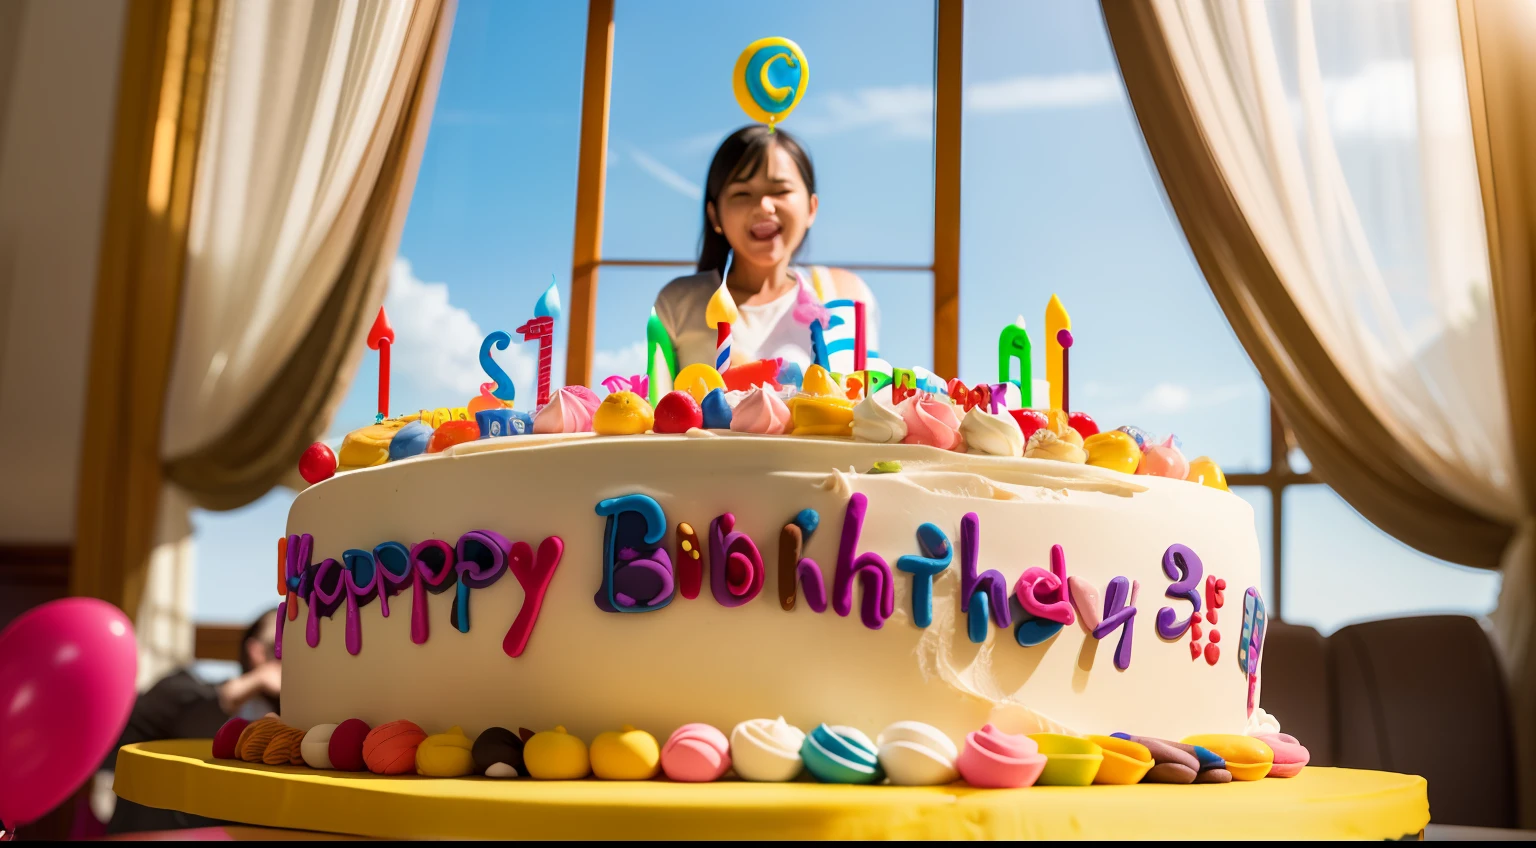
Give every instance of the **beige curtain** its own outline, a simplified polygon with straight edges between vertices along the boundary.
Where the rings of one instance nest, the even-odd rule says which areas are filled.
[[[1487,230],[1504,381],[1515,439],[1515,470],[1528,496],[1536,498],[1536,340],[1536,128],[1530,94],[1536,91],[1536,9],[1526,3],[1461,1],[1459,7],[1472,119]],[[1524,827],[1536,826],[1536,722],[1536,564],[1536,520],[1527,515],[1523,535],[1524,550],[1510,555],[1495,623],[1506,652],[1522,762],[1521,808]]]
[[[1500,271],[1500,247],[1484,157],[1473,154],[1476,107],[1469,110],[1468,85],[1476,75],[1462,70],[1455,0],[1417,0],[1397,4],[1289,1],[1264,4],[1201,0],[1102,0],[1106,21],[1133,105],[1170,200],[1211,289],[1317,473],[1374,524],[1421,551],[1458,563],[1503,570],[1505,583],[1496,619],[1515,694],[1515,725],[1525,747],[1536,722],[1528,689],[1533,685],[1532,498],[1536,490],[1527,449],[1512,434],[1531,435],[1530,392],[1536,378],[1528,348],[1532,325],[1529,263]],[[1392,47],[1390,33],[1407,32],[1396,53],[1341,64],[1340,49]],[[1408,269],[1384,232],[1422,238],[1422,257]],[[1507,76],[1502,90],[1515,123],[1518,86]],[[1516,164],[1534,139],[1522,136],[1507,149]],[[1493,3],[1510,16],[1530,15],[1529,5]],[[1509,176],[1532,173],[1528,165],[1511,164]],[[1489,138],[1501,132],[1489,108]],[[1490,209],[1486,233],[1480,211]],[[1526,777],[1527,800],[1536,778]],[[1527,825],[1536,808],[1526,803]]]

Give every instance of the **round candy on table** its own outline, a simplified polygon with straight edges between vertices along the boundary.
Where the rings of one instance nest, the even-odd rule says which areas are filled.
[[[414,771],[416,750],[426,736],[425,732],[414,723],[406,720],[398,720],[378,726],[368,733],[363,743],[363,758],[368,770],[378,774],[404,774]]]
[[[1310,760],[1309,751],[1294,737],[1287,734],[1278,733],[1262,734],[1255,737],[1270,746],[1274,755],[1274,764],[1266,776],[1273,778],[1286,778],[1293,777],[1300,773]]]
[[[1039,752],[1047,757],[1047,762],[1037,781],[1040,786],[1086,786],[1092,784],[1103,762],[1103,749],[1091,740],[1066,734],[1048,733],[1038,733],[1028,735],[1038,746]]]
[[[1201,766],[1192,746],[1185,745],[1151,737],[1142,737],[1116,732],[1113,737],[1135,742],[1146,748],[1153,759],[1154,765],[1143,778],[1141,782],[1186,785],[1195,782]]]
[[[238,759],[237,745],[242,732],[250,724],[249,720],[239,717],[233,717],[226,721],[215,734],[212,745],[212,755],[219,759]]]
[[[938,729],[924,723],[913,721],[899,721],[885,728],[877,738],[878,758],[892,785],[920,786],[949,784],[959,778],[956,764],[959,754],[956,744]]]
[[[655,408],[653,430],[660,434],[673,434],[684,433],[691,429],[703,427],[703,415],[699,402],[686,392],[680,391],[673,391],[662,397]]]
[[[1185,479],[1205,486],[1225,491],[1229,490],[1224,474],[1219,465],[1207,456],[1201,456],[1189,462],[1189,471]]]
[[[965,745],[957,758],[956,765],[959,773],[970,785],[981,788],[1020,788],[1033,785],[1039,778],[1048,762],[1047,756],[1041,753],[1037,743],[1027,735],[1009,733],[989,724],[967,735]]]
[[[1139,448],[1144,449],[1153,444],[1153,439],[1150,433],[1142,428],[1130,425],[1125,425],[1116,429],[1120,432],[1123,432],[1132,437],[1137,444]]]
[[[590,760],[588,747],[582,739],[567,732],[563,726],[557,726],[554,730],[538,733],[524,742],[524,761],[532,778],[550,780],[575,780],[585,778],[590,772]]]
[[[1083,412],[1074,412],[1069,414],[1069,426],[1086,439],[1100,432],[1100,429],[1092,417]]]
[[[682,782],[710,782],[718,779],[730,769],[729,741],[721,730],[705,723],[690,723],[678,728],[669,738],[661,750],[661,766],[667,777],[672,780]]]
[[[806,737],[802,731],[786,722],[782,716],[775,719],[749,719],[738,724],[731,733],[730,744],[732,763],[736,773],[742,780],[765,782],[786,782],[798,776],[803,766],[800,752]]]
[[[471,752],[472,744],[459,726],[454,726],[444,733],[427,736],[416,748],[415,757],[416,773],[424,776],[435,777],[458,777],[468,775],[475,771],[475,763]]]
[[[353,718],[342,722],[332,732],[327,747],[327,754],[333,768],[340,771],[365,771],[366,767],[363,751],[365,741],[371,730],[370,726],[361,720]]]
[[[1143,454],[1135,474],[1166,477],[1182,480],[1186,479],[1189,473],[1189,464],[1178,448],[1170,444],[1149,446]]]
[[[1122,431],[1116,430],[1097,433],[1084,438],[1083,448],[1087,453],[1087,464],[1131,474],[1135,473],[1144,455],[1134,438]]]
[[[878,758],[878,750],[873,742],[863,733],[855,728],[844,726],[830,726],[823,723],[805,737],[800,753],[806,768],[819,781],[825,783],[864,784],[877,783],[885,777]]]
[[[590,766],[593,774],[600,779],[613,780],[649,780],[657,774],[660,760],[660,749],[656,739],[646,731],[636,729],[630,725],[623,725],[620,731],[610,731],[598,734],[590,747]]]
[[[477,772],[493,778],[509,778],[529,775],[523,757],[524,742],[519,736],[506,728],[492,727],[482,732],[474,741],[471,752]]]
[[[323,442],[316,442],[309,446],[302,455],[299,462],[299,471],[302,478],[310,484],[315,484],[331,477],[335,474],[338,466],[336,455],[328,445]]]
[[[438,453],[452,446],[480,439],[480,427],[478,423],[473,421],[451,420],[443,423],[435,430],[429,440],[427,450],[427,454]]]
[[[1031,409],[1010,409],[1008,411],[1020,428],[1026,441],[1038,430],[1049,426],[1049,419],[1042,411]]]
[[[300,750],[303,762],[314,769],[333,769],[329,753],[330,741],[339,725],[333,724],[322,724],[312,728],[304,735],[300,744]]]
[[[391,439],[388,450],[389,460],[395,461],[426,453],[433,430],[430,425],[418,419],[405,425]]]
[[[1275,759],[1275,751],[1262,739],[1238,734],[1199,734],[1182,739],[1183,744],[1195,746],[1198,758],[1201,748],[1224,761],[1226,770],[1230,772],[1232,778],[1241,781],[1261,780],[1271,769]]]
[[[645,399],[630,391],[611,392],[604,398],[593,416],[593,432],[599,435],[636,435],[643,434],[652,429],[654,421],[654,411]]]

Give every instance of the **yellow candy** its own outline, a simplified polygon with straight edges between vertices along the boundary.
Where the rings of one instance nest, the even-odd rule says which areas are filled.
[[[1100,785],[1132,785],[1138,783],[1154,765],[1154,760],[1146,746],[1136,742],[1111,736],[1091,735],[1086,738],[1101,747],[1104,758],[1093,782]]]
[[[1037,743],[1040,753],[1047,756],[1047,763],[1036,782],[1039,786],[1086,786],[1092,784],[1104,760],[1103,749],[1090,739],[1055,733],[1029,734],[1029,738]]]
[[[1091,435],[1082,444],[1088,455],[1087,464],[1093,466],[1134,474],[1142,455],[1140,448],[1133,437],[1123,431],[1113,430]]]
[[[473,743],[457,725],[444,733],[427,736],[419,745],[416,752],[416,772],[421,775],[435,777],[456,777],[468,775],[476,771],[471,751]]]
[[[407,422],[402,419],[390,419],[381,423],[369,425],[350,432],[344,437],[337,459],[339,469],[343,470],[370,467],[384,464],[388,458],[388,447],[394,436]]]
[[[651,734],[624,724],[621,730],[601,733],[593,741],[590,752],[591,768],[594,775],[600,779],[617,780],[648,780],[656,775],[659,767],[660,753],[658,742]]]
[[[537,779],[560,780],[574,780],[586,777],[591,769],[587,744],[578,737],[567,733],[563,726],[557,726],[554,730],[537,733],[526,742],[523,753],[524,761],[530,775]]]
[[[854,401],[839,397],[808,397],[800,396],[789,399],[788,404],[791,414],[791,436],[825,435],[851,437]]]
[[[838,398],[845,398],[845,392],[826,369],[813,363],[804,373],[801,390],[806,394],[819,397]]]
[[[643,434],[652,429],[654,421],[653,409],[646,400],[633,392],[621,391],[611,393],[604,398],[593,417],[593,431],[599,435],[632,435]]]
[[[1262,740],[1245,735],[1225,734],[1200,734],[1183,738],[1182,743],[1205,748],[1225,760],[1227,769],[1236,781],[1251,781],[1263,779],[1273,766],[1274,750]]]
[[[696,363],[684,367],[673,380],[673,390],[688,392],[697,402],[702,403],[706,395],[712,390],[725,388],[724,380],[717,370],[705,363]]]
[[[1201,456],[1189,462],[1189,472],[1185,480],[1225,491],[1229,490],[1223,471],[1218,464],[1206,456]]]

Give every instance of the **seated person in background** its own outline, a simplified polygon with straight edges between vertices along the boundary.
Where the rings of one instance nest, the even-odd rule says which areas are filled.
[[[812,360],[809,323],[823,314],[822,303],[842,298],[867,303],[867,347],[878,350],[879,309],[867,285],[856,275],[844,269],[792,265],[815,219],[819,205],[814,167],[803,147],[786,131],[753,124],[733,132],[717,149],[708,171],[703,198],[703,229],[697,273],[672,280],[658,293],[654,306],[673,344],[679,369],[693,363],[715,364],[717,334],[706,322],[706,306],[720,285],[722,275],[741,317],[732,327],[732,364],[778,357],[806,368]]]
[[[244,633],[240,651],[241,674],[220,684],[205,683],[185,668],[172,673],[139,695],[117,746],[148,741],[188,738],[211,738],[229,717],[238,716],[254,719],[278,709],[281,680],[281,662],[275,657],[276,611],[261,615]],[[178,812],[145,807],[118,798],[107,832],[115,833],[211,826],[219,822]],[[102,768],[114,770],[117,753],[115,748]]]

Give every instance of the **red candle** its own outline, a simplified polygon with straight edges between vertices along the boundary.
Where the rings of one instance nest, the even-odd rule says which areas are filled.
[[[864,372],[867,368],[866,325],[866,304],[861,301],[854,302],[855,321],[854,371]]]
[[[540,347],[538,381],[536,404],[541,407],[549,402],[552,352],[552,336],[554,321],[553,317],[544,316],[531,319],[516,330],[523,335],[523,341],[538,339]]]
[[[1062,411],[1070,414],[1069,391],[1069,352],[1073,342],[1071,330],[1063,329],[1057,332],[1057,341],[1061,348],[1061,393]]]
[[[395,339],[395,334],[388,320],[384,307],[382,305],[367,338],[368,348],[379,351],[378,394],[378,413],[381,419],[388,415],[390,375],[390,347]]]

